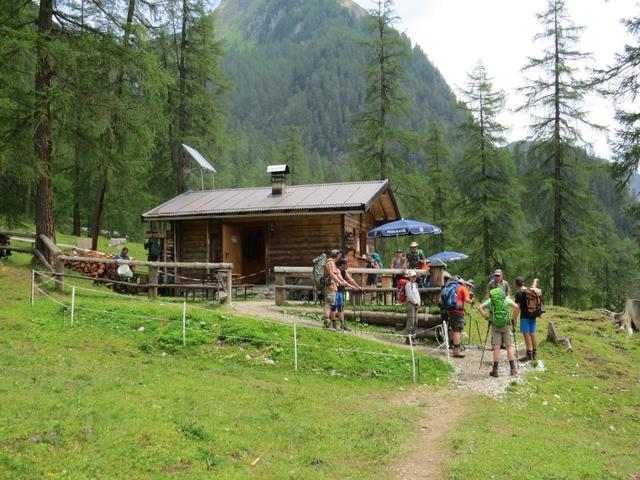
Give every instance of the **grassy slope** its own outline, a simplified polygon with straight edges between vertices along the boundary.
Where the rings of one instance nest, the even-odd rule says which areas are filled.
[[[629,339],[597,314],[550,308],[539,323],[540,337],[545,339],[548,321],[555,321],[562,336],[572,336],[575,353],[566,352],[564,348],[542,342],[538,352],[548,371],[530,374],[525,385],[513,385],[501,400],[477,397],[473,412],[450,438],[456,456],[448,464],[449,477],[453,479],[490,478],[547,479],[627,479],[640,474],[640,450],[637,443],[640,436],[640,334]],[[518,339],[522,348],[522,335]]]
[[[100,308],[166,318],[162,322],[79,311],[73,329],[63,309],[40,297],[32,309],[28,304],[28,270],[14,266],[26,262],[23,255],[14,255],[8,266],[0,267],[0,289],[5,302],[0,311],[0,472],[9,478],[195,478],[213,475],[217,478],[385,478],[384,467],[409,439],[409,430],[418,410],[410,406],[387,408],[399,385],[411,382],[407,352],[340,335],[301,330],[301,372],[296,374],[291,367],[290,328],[227,316],[220,312],[189,312],[188,348],[181,347],[179,306],[132,305],[130,300],[99,299],[106,294],[84,292],[77,298],[84,308]],[[423,381],[432,382],[446,377],[446,366],[423,358]],[[400,354],[402,358],[358,355],[336,352],[338,347]],[[233,336],[252,336],[285,344],[239,342]],[[275,359],[275,365],[266,365],[265,358]],[[334,368],[338,376],[328,374]]]

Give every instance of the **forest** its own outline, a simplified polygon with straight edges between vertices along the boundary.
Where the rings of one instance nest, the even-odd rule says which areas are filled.
[[[348,0],[222,0],[215,10],[204,0],[19,0],[3,3],[0,21],[0,227],[34,229],[54,237],[56,231],[95,238],[103,231],[140,240],[144,232],[140,214],[180,192],[200,188],[200,177],[181,144],[193,145],[216,166],[215,188],[266,185],[266,165],[287,162],[292,170],[291,181],[296,184],[389,178],[404,216],[442,226],[444,235],[421,239],[425,251],[458,250],[471,256],[454,267],[467,278],[484,279],[497,267],[506,271],[508,277],[540,278],[548,303],[579,308],[619,308],[626,299],[640,294],[640,217],[637,170],[640,157],[640,111],[630,108],[639,90],[637,75],[640,64],[640,16],[622,20],[635,43],[620,46],[614,64],[593,66],[584,76],[588,53],[580,51],[580,31],[562,0],[550,0],[539,15],[541,48],[538,58],[522,58],[525,99],[521,110],[530,116],[531,136],[508,144],[499,117],[505,106],[505,92],[495,88],[492,77],[481,61],[468,67],[468,82],[455,93],[422,50],[396,29],[397,19],[392,0],[376,0],[369,11]],[[616,131],[610,134],[613,159],[594,157],[580,127],[592,124],[584,109],[584,96],[596,91],[618,106]]]

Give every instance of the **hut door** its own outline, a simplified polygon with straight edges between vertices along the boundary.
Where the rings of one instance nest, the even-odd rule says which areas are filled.
[[[233,263],[233,273],[236,274],[242,275],[243,270],[242,259],[242,227],[237,225],[223,224],[223,252],[224,262]]]

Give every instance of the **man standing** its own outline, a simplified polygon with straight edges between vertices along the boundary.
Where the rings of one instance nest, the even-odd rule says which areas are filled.
[[[535,360],[537,352],[536,323],[536,319],[541,313],[541,292],[538,287],[538,278],[534,279],[531,288],[526,288],[524,281],[521,277],[517,277],[515,281],[518,291],[515,296],[515,301],[520,308],[520,330],[524,337],[526,348],[526,355],[521,361]],[[528,301],[529,296],[533,301]]]
[[[410,251],[407,253],[406,258],[407,268],[415,270],[419,268],[419,261],[426,258],[422,250],[418,248],[418,243],[413,241],[410,245]]]
[[[448,321],[452,331],[453,343],[453,356],[462,359],[465,355],[460,345],[461,335],[464,330],[465,322],[465,303],[472,304],[472,298],[462,279],[456,275],[448,284],[443,287],[441,295],[442,306],[446,309]]]
[[[338,270],[338,274],[343,281],[347,282],[347,286],[339,285],[336,294],[336,303],[331,307],[331,311],[334,316],[336,311],[340,321],[341,330],[345,331],[350,331],[344,318],[344,305],[346,293],[346,288],[350,287],[355,290],[361,290],[361,288],[348,272],[348,264],[346,260],[341,258],[336,263]]]
[[[416,281],[417,277],[417,274],[415,270],[410,270],[406,273],[410,281],[405,284],[406,306],[407,318],[404,333],[407,335],[414,335],[417,324],[417,313],[421,303],[420,294],[418,290],[418,286]]]
[[[489,292],[495,288],[499,288],[504,291],[505,297],[509,297],[511,292],[510,291],[509,283],[503,278],[503,273],[501,269],[497,269],[494,273],[494,277],[489,283],[487,287],[486,299],[489,299]]]
[[[513,376],[517,374],[513,344],[513,337],[512,332],[515,320],[513,320],[510,312],[510,308],[514,308],[515,312],[519,311],[518,305],[505,295],[504,291],[498,287],[493,289],[489,293],[489,299],[487,300],[478,307],[478,311],[490,322],[492,331],[493,361],[493,367],[490,373],[491,377],[498,377],[498,368],[500,356],[500,349],[501,345],[505,345],[507,350],[507,355],[510,367],[510,375]],[[485,311],[489,308],[490,312]]]
[[[338,286],[348,286],[349,284],[345,281],[342,278],[338,272],[336,263],[340,258],[340,254],[339,250],[335,249],[330,252],[330,255],[326,262],[324,271],[325,285],[323,290],[324,304],[323,310],[324,318],[323,327],[336,329],[335,309],[330,308],[336,304],[336,295]]]
[[[406,260],[401,249],[397,249],[395,256],[391,259],[391,269],[400,269],[404,270],[406,267]],[[401,276],[402,275],[395,275],[392,282],[392,286],[395,288],[397,287],[397,283]]]

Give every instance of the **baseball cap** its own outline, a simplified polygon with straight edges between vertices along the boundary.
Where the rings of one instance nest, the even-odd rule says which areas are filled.
[[[416,242],[412,242],[410,245],[410,247],[418,247],[418,243]]]
[[[494,273],[494,276],[503,276],[503,273],[501,269],[496,269]]]
[[[333,249],[332,251],[331,249],[330,256],[333,257],[338,256],[340,255],[340,251],[337,249]]]

